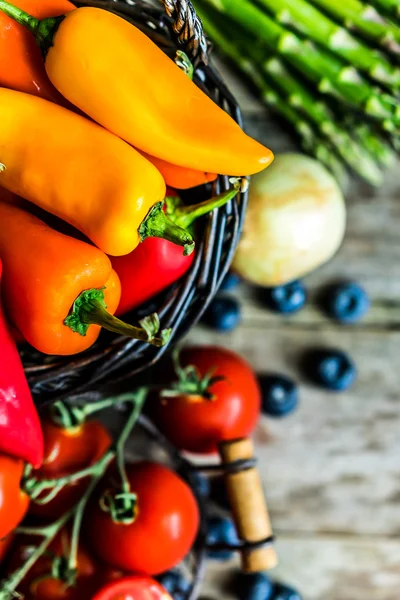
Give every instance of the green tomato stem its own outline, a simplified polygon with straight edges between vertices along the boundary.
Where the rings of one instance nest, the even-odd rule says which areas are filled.
[[[71,509],[54,523],[43,528],[17,528],[19,533],[42,536],[45,537],[41,543],[34,551],[19,569],[12,573],[8,579],[3,581],[0,585],[0,600],[9,600],[15,596],[14,592],[18,585],[24,578],[35,563],[46,550],[51,542],[72,516],[74,509]]]
[[[51,408],[51,416],[54,423],[64,429],[73,429],[83,424],[89,416],[91,416],[108,408],[114,407],[127,402],[135,401],[136,396],[131,393],[126,393],[95,402],[89,402],[83,405],[70,405],[62,401],[58,401],[53,404]]]
[[[108,494],[102,498],[101,505],[102,509],[109,513],[113,521],[117,523],[130,524],[135,520],[137,512],[136,510],[137,500],[136,494],[132,493],[126,471],[124,458],[125,452],[125,446],[131,430],[139,417],[143,407],[147,394],[143,394],[137,398],[137,402],[133,406],[132,411],[125,428],[121,434],[115,446],[116,461],[121,480],[121,490],[116,494]]]

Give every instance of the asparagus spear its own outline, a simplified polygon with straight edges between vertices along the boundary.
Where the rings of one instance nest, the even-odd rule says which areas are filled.
[[[208,15],[196,5],[199,15],[202,20],[208,35],[225,54],[248,76],[261,92],[264,101],[269,105],[273,105],[295,128],[301,137],[303,148],[314,155],[331,169],[337,171],[341,163],[336,156],[336,152],[359,174],[374,185],[380,184],[382,175],[375,162],[346,132],[335,126],[332,113],[323,103],[317,102],[301,84],[285,70],[279,59],[272,59],[264,63],[264,72],[261,76],[256,55],[257,49],[253,44],[240,44],[241,34],[231,22],[225,29],[221,23],[217,24]],[[310,119],[321,132],[317,135],[306,119]],[[252,55],[250,59],[246,54],[246,48]],[[235,39],[235,44],[230,43],[230,39]]]
[[[392,17],[396,18],[400,18],[400,2],[397,0],[370,0],[371,4],[375,6],[378,10],[382,10],[386,14]]]
[[[335,122],[334,114],[324,102],[318,101],[307,90],[286,68],[283,62],[278,58],[272,58],[263,63],[262,67],[286,95],[286,101],[299,109],[311,119],[319,129],[322,134],[326,136],[335,147],[342,158],[359,174],[373,185],[380,185],[383,176],[377,165],[377,158],[376,149],[369,145],[368,150],[373,151],[371,156],[365,147],[366,135],[362,147],[355,138],[351,136]]]
[[[324,46],[347,61],[355,67],[367,73],[372,78],[391,88],[398,88],[400,81],[400,70],[392,66],[382,54],[373,50],[361,42],[344,28],[332,21],[306,0],[257,0],[259,4],[274,14],[278,22],[289,26]]]
[[[362,110],[367,114],[381,121],[393,123],[394,127],[400,126],[400,109],[397,105],[396,99],[378,89],[373,88],[368,81],[364,79],[356,69],[345,64],[330,53],[322,48],[317,47],[309,41],[305,41],[294,34],[286,30],[279,24],[247,0],[205,0],[209,4],[234,21],[241,24],[251,35],[274,51],[286,57],[288,61],[307,77],[317,85],[320,92],[332,95]]]
[[[391,52],[396,54],[400,54],[400,27],[384,19],[373,6],[364,4],[358,0],[310,0],[315,4],[338,20],[347,27],[356,31],[366,38],[374,41]]]
[[[367,123],[360,124],[357,122],[357,118],[349,117],[344,122],[344,127],[353,133],[355,137],[372,156],[375,156],[380,165],[384,167],[389,167],[394,163],[395,155],[389,144],[379,136],[379,133],[372,130]]]

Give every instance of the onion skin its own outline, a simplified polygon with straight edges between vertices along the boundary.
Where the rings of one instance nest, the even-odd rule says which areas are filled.
[[[340,246],[344,236],[346,220],[346,211],[343,195],[336,181],[320,162],[301,154],[283,154],[276,157],[274,163],[265,171],[253,177],[251,182],[249,204],[245,220],[243,234],[233,262],[233,269],[243,278],[256,285],[270,287],[281,285],[304,276],[330,259],[336,252]]]

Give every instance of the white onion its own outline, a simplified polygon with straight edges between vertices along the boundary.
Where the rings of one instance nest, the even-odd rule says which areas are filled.
[[[331,258],[340,246],[345,232],[346,213],[343,195],[336,181],[320,162],[301,154],[283,154],[276,157],[271,166],[264,171],[254,176],[251,181],[249,205],[245,219],[243,234],[234,259],[233,267],[236,272],[249,281],[261,286],[275,286],[283,284],[303,276]]]

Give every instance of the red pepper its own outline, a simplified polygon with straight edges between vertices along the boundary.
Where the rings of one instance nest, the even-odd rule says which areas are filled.
[[[121,315],[137,307],[179,280],[190,268],[194,261],[196,250],[190,256],[184,256],[180,248],[167,240],[158,238],[146,238],[132,253],[122,256],[110,257],[113,269],[117,272],[121,283],[121,299],[115,315]],[[241,187],[239,179],[233,190],[216,197],[210,202],[209,200],[193,206],[183,206],[177,192],[171,189],[167,189],[167,196],[165,200],[165,209],[168,216],[177,224],[187,230],[197,218],[224,204],[235,197]]]
[[[0,346],[1,350],[0,371],[0,452],[22,459],[37,468],[42,465],[44,449],[43,437],[39,419],[33,401],[16,346],[6,322],[2,309],[0,304]],[[0,259],[0,281],[2,272],[2,264]]]

